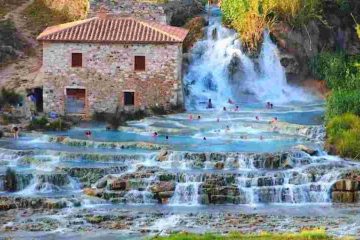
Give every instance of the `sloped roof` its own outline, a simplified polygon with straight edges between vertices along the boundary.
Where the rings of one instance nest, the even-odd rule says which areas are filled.
[[[130,17],[119,17],[115,15],[108,15],[105,17],[96,17],[87,19],[49,27],[37,37],[37,40],[42,41],[79,42],[96,42],[119,43],[178,43],[183,42],[188,33],[188,30],[182,28],[165,25],[150,21],[141,20]]]

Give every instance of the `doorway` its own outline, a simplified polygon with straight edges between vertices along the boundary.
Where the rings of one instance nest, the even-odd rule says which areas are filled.
[[[43,89],[41,88],[34,88],[34,95],[36,100],[35,105],[36,103],[36,111],[39,112],[43,112]]]
[[[67,88],[66,91],[66,113],[73,114],[84,114],[85,112],[85,105],[86,95],[86,91],[85,89],[73,88]]]

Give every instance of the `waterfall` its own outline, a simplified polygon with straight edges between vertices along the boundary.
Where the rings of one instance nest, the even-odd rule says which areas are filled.
[[[277,104],[282,104],[290,102],[306,102],[314,99],[299,88],[288,85],[286,77],[285,71],[280,62],[279,52],[276,46],[270,39],[270,35],[266,30],[264,33],[264,39],[260,53],[257,58],[251,58],[243,51],[241,43],[236,32],[223,26],[221,22],[221,11],[217,8],[211,8],[210,13],[211,17],[207,28],[206,35],[204,39],[196,43],[191,52],[191,56],[189,68],[185,78],[188,96],[186,100],[187,109],[204,109],[208,100],[211,99],[215,108],[221,108],[227,105],[230,98],[237,103],[251,101],[267,102],[268,101]]]
[[[202,182],[201,178],[202,177],[198,175],[186,174],[185,173],[180,176],[179,177],[179,182],[177,182],[175,190],[173,197],[169,200],[169,205],[176,206],[195,206],[199,205],[199,187]]]

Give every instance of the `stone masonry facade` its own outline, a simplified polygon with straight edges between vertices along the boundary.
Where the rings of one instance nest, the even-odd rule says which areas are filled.
[[[90,115],[96,112],[114,112],[118,106],[127,109],[124,105],[124,92],[134,92],[135,104],[129,109],[144,109],[154,106],[170,107],[183,104],[183,89],[181,75],[182,43],[150,44],[87,43],[53,42],[43,42],[43,65],[42,69],[43,79],[44,112],[55,112],[59,114],[66,114],[66,89],[85,89],[85,114]],[[146,66],[144,71],[134,71],[134,60],[135,56],[145,56]],[[82,53],[83,67],[71,67],[71,53]]]

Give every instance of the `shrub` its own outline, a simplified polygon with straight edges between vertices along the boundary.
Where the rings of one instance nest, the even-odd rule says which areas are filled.
[[[0,110],[3,106],[8,105],[15,106],[21,103],[22,101],[22,96],[14,91],[12,90],[8,90],[4,88],[2,88],[0,94]]]
[[[256,50],[263,37],[263,32],[266,28],[271,31],[274,23],[279,20],[284,21],[294,27],[302,26],[312,19],[322,19],[321,14],[321,6],[322,8],[321,0],[284,0],[280,1],[276,0],[223,0],[221,5],[223,12],[223,20],[225,24],[229,25],[237,30],[244,45],[246,47],[250,50]]]
[[[327,145],[333,145],[336,149],[337,153],[344,157],[358,158],[360,155],[360,117],[350,113],[345,114],[340,116],[336,116],[331,119],[328,123],[326,127],[327,133]]]
[[[6,19],[8,20],[0,20],[0,66],[5,63],[9,61],[13,60],[20,54],[17,52],[25,50],[28,46],[26,42],[21,36],[11,19]]]
[[[327,98],[326,113],[326,119],[328,120],[335,116],[340,115],[346,113],[354,113],[352,114],[360,115],[360,91],[358,90],[335,90],[337,91],[333,91],[331,95]]]
[[[310,66],[315,76],[321,79],[326,80],[327,86],[331,89],[360,89],[360,69],[359,65],[360,61],[360,56],[349,56],[342,53],[335,53],[325,52],[318,55],[310,61]]]
[[[34,130],[57,131],[62,131],[70,128],[70,124],[67,122],[61,119],[60,119],[53,121],[50,122],[46,117],[40,117],[42,118],[37,118],[33,119],[27,127],[28,130]]]

